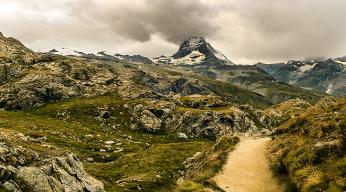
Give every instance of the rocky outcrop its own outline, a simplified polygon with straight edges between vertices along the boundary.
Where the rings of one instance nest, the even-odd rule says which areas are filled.
[[[15,81],[11,81],[5,84],[0,86],[0,108],[13,109],[24,109],[42,105],[48,102],[63,99],[80,96],[92,96],[103,95],[107,93],[114,92],[116,85],[113,81],[115,77],[113,71],[105,67],[101,67],[77,60],[58,59],[53,62],[33,64],[30,68],[24,70],[21,78]]]
[[[16,147],[1,141],[0,146],[0,187],[8,191],[18,192],[25,191],[48,192],[56,192],[60,191],[69,192],[104,192],[104,184],[86,173],[81,162],[72,154],[60,157],[47,157],[43,158],[40,154],[32,150],[21,147]],[[28,138],[18,133],[17,139],[28,140]],[[7,136],[2,135],[1,140],[7,140]]]
[[[312,106],[310,103],[301,99],[291,99],[293,100],[286,101],[279,104],[273,106],[265,110],[264,113],[267,120],[264,120],[272,127],[277,126],[281,124],[290,118],[295,118],[297,117],[303,112],[307,109]]]
[[[335,98],[331,97],[326,97],[322,99],[314,105],[315,107],[325,109],[335,104],[338,101]]]
[[[46,159],[40,162],[40,166],[23,167],[18,170],[15,176],[16,180],[20,183],[21,189],[26,190],[30,190],[40,192],[52,192],[56,191],[75,192],[82,192],[86,191],[93,192],[100,192],[104,191],[103,183],[97,180],[85,172],[82,164],[74,155],[70,154],[65,157],[61,157]]]
[[[1,32],[0,35],[0,64],[7,63],[11,63],[28,64],[33,63],[34,59],[35,59],[36,55],[33,51],[25,47],[22,43],[15,39],[10,37],[11,38],[4,37]]]
[[[206,138],[206,139],[215,140],[223,135],[248,133],[249,134],[255,134],[270,128],[270,117],[265,115],[261,110],[258,110],[246,105],[235,107],[227,107],[223,110],[218,111],[188,108],[184,108],[184,111],[174,106],[170,108],[167,106],[160,106],[152,107],[149,105],[144,105],[140,104],[132,108],[128,107],[131,115],[134,122],[131,129],[141,130],[148,132],[162,132],[164,131],[177,133],[178,136],[183,135],[187,137]]]
[[[252,120],[246,114],[239,110],[240,111],[235,111],[231,113],[223,113],[208,111],[210,112],[204,112],[197,114],[190,111],[185,112],[180,118],[179,124],[176,124],[176,129],[187,134],[187,135],[191,135],[195,137],[213,139],[213,140],[223,135],[233,133],[243,133],[247,132],[252,133],[259,131],[259,129]]]
[[[159,132],[161,127],[161,119],[160,119],[153,114],[152,112],[147,109],[142,105],[138,105],[134,107],[133,111],[133,115],[136,119],[137,120],[137,124],[133,124],[132,127],[132,129],[139,129],[144,130],[148,132]]]

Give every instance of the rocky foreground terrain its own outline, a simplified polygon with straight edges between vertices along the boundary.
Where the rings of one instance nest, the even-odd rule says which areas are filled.
[[[3,191],[187,191],[220,190],[210,180],[221,167],[227,153],[239,140],[238,135],[272,135],[275,140],[271,143],[269,156],[278,175],[290,178],[290,184],[301,191],[326,190],[345,190],[345,104],[344,100],[323,99],[327,94],[321,92],[311,91],[279,82],[258,67],[236,66],[202,39],[185,42],[177,53],[171,59],[190,57],[192,52],[198,51],[209,58],[196,65],[174,65],[136,61],[129,59],[109,59],[66,54],[62,55],[54,53],[36,53],[27,48],[17,40],[0,35],[0,146],[0,184]],[[329,168],[338,169],[334,174],[322,170]]]

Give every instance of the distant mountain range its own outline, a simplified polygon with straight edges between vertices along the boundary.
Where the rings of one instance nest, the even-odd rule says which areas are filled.
[[[114,54],[108,53],[104,51],[99,52],[95,54],[93,53],[86,53],[79,51],[74,50],[66,48],[63,48],[59,49],[54,49],[50,51],[49,52],[49,53],[54,54],[65,56],[74,56],[81,57],[89,59],[108,60],[111,61],[125,61],[142,63],[147,64],[153,64],[153,61],[146,57],[139,55],[128,55]]]
[[[171,56],[160,56],[152,59],[139,55],[131,55],[111,54],[106,52],[90,53],[85,53],[65,48],[59,49],[52,49],[49,53],[67,56],[74,56],[92,59],[114,61],[124,61],[148,64],[155,64],[174,67],[179,70],[186,70],[205,75],[213,79],[234,84],[262,95],[270,97],[277,101],[281,101],[285,98],[291,98],[292,95],[296,96],[303,92],[304,95],[307,90],[322,92],[333,95],[338,97],[346,94],[346,56],[333,59],[327,59],[319,58],[300,60],[293,60],[286,63],[268,64],[260,63],[253,65],[237,65],[216,49],[202,37],[191,37],[183,42],[180,46],[178,51]],[[299,92],[291,91],[293,85],[302,88]]]
[[[345,57],[341,57],[334,59],[318,59],[295,61],[289,61],[288,63],[272,64],[264,64],[260,63],[256,65],[265,71],[277,80],[308,89],[321,91],[338,97],[346,94],[346,61]]]

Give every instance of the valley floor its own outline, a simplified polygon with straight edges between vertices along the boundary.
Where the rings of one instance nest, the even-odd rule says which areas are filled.
[[[270,138],[242,138],[236,149],[229,154],[228,160],[222,172],[214,178],[216,184],[227,192],[249,192],[253,191],[262,192],[276,192],[281,191],[281,188],[275,179],[274,179],[265,156],[266,148],[267,143],[270,141]]]

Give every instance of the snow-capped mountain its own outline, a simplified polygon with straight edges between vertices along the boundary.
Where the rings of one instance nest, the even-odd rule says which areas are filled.
[[[276,79],[283,82],[302,87],[309,89],[319,90],[332,95],[339,96],[346,94],[346,57],[342,57],[334,59],[323,59],[319,58],[315,59],[308,59],[296,61],[290,61],[285,64],[257,64],[257,66],[264,70]]]
[[[346,66],[346,56],[341,57],[335,59],[336,62]]]
[[[68,56],[82,56],[86,53],[81,52],[66,48],[62,48],[58,49],[54,49],[48,52],[50,53],[59,55]]]
[[[191,37],[180,45],[178,52],[171,56],[162,56],[153,58],[154,62],[163,64],[180,65],[198,65],[202,64],[213,65],[231,65],[235,64],[232,61],[228,60],[226,56],[219,51],[212,47],[204,38],[200,37]]]
[[[91,53],[86,53],[66,48],[62,48],[60,49],[54,49],[50,51],[49,52],[49,53],[54,54],[66,56],[74,56],[81,57],[89,59],[108,60],[113,61],[125,61],[141,63],[147,64],[151,64],[153,63],[149,58],[139,55],[130,55],[112,54],[104,51],[96,53],[97,54]]]

